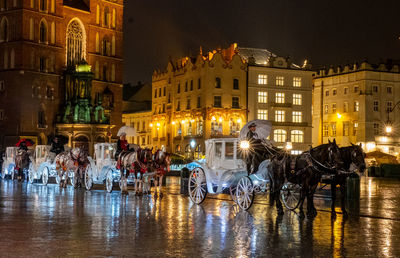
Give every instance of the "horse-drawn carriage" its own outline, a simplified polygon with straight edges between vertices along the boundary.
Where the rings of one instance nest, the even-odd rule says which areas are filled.
[[[240,151],[245,151],[247,147],[246,142],[242,142],[236,138],[215,138],[206,141],[206,159],[204,163],[199,163],[199,167],[193,169],[189,177],[189,194],[190,198],[194,203],[199,204],[205,200],[207,193],[218,194],[229,190],[232,199],[244,210],[249,209],[253,202],[255,194],[268,192],[270,188],[269,186],[270,182],[267,171],[269,160],[263,161],[256,172],[248,176],[245,163],[242,159]],[[289,185],[285,183],[282,196],[287,196],[291,193],[291,202],[283,202],[290,207],[297,206],[296,199],[294,199],[297,195],[292,193],[294,189]]]
[[[85,175],[84,180],[86,189],[91,190],[94,184],[104,184],[105,182],[106,190],[110,193],[113,189],[114,182],[120,182],[120,172],[116,168],[115,154],[116,150],[116,144],[110,143],[99,143],[94,145],[95,150],[95,154],[94,158],[88,157],[89,163],[86,167]]]
[[[16,164],[15,161],[18,151],[18,147],[7,147],[6,150],[4,158],[3,156],[2,172],[2,176],[3,180],[6,176],[10,176],[12,180],[14,179],[16,171],[15,173]]]
[[[46,163],[51,163],[51,161],[50,146],[46,145],[38,145],[35,147],[35,151],[30,163],[29,168],[28,174],[29,180],[30,183],[34,183],[34,180],[38,180],[42,179],[42,183],[46,185],[50,176],[55,177],[56,173],[53,172],[55,171],[45,171]]]

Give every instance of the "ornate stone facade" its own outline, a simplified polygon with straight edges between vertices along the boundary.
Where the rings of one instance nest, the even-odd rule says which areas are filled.
[[[43,1],[29,0],[22,1],[4,0],[5,6],[0,11],[0,143],[3,147],[13,144],[21,136],[28,136],[43,144],[47,142],[47,135],[60,133],[68,135],[72,146],[82,142],[89,146],[98,141],[109,141],[121,125],[122,101],[122,48],[123,0],[76,0],[72,1],[50,0]],[[75,70],[77,66],[74,66],[84,60],[91,66],[92,73],[84,80],[84,72]],[[77,103],[70,102],[72,89],[85,91],[78,93],[79,98],[72,99]],[[78,86],[76,79],[79,72],[80,81]]]

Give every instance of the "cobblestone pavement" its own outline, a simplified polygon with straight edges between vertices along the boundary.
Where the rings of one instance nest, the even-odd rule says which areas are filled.
[[[399,181],[370,178],[362,178],[360,204],[357,213],[352,208],[352,216],[344,221],[340,213],[335,221],[331,220],[329,210],[329,200],[321,198],[315,200],[319,215],[313,220],[299,219],[296,213],[286,211],[284,217],[277,217],[275,209],[267,204],[266,196],[257,196],[255,205],[247,212],[239,212],[227,195],[209,196],[201,206],[193,205],[187,197],[178,194],[177,180],[169,177],[168,187],[164,189],[164,197],[155,199],[151,196],[137,197],[132,192],[127,196],[121,196],[119,190],[109,194],[99,188],[90,192],[81,189],[75,190],[70,187],[62,189],[55,185],[48,185],[20,183],[7,180],[0,181],[0,257],[61,257],[65,256],[86,257],[90,256],[165,257],[248,257],[309,256],[344,256],[348,257],[363,256],[381,257],[386,256],[400,256],[400,234]]]

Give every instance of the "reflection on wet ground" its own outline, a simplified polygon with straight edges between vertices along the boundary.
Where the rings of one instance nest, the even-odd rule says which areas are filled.
[[[315,201],[320,214],[313,220],[300,220],[295,213],[287,212],[281,217],[277,217],[275,209],[269,206],[265,196],[258,196],[255,204],[249,212],[239,212],[226,195],[211,196],[200,206],[191,204],[187,197],[178,194],[178,186],[172,184],[164,189],[168,193],[161,200],[148,196],[139,197],[132,195],[122,197],[119,191],[108,194],[103,190],[86,191],[82,189],[76,191],[72,188],[62,189],[55,185],[43,186],[39,184],[32,185],[8,181],[0,181],[0,234],[3,238],[0,242],[1,256],[113,256],[178,257],[182,256],[203,257],[296,256],[400,256],[400,236],[399,181],[372,179],[362,179],[360,209],[360,216],[352,217],[345,221],[339,213],[337,220],[331,222],[329,210],[329,200],[319,199]]]

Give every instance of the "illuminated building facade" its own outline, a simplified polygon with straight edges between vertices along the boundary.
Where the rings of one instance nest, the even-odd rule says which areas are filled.
[[[69,137],[71,146],[81,145],[90,146],[97,142],[109,141],[121,124],[122,100],[122,48],[123,0],[40,0],[5,0],[1,2],[0,15],[0,143],[3,147],[11,145],[20,137],[29,137],[41,144],[46,144],[48,135],[55,133],[63,134]]]
[[[246,93],[246,64],[239,54],[235,43],[227,49],[220,49],[204,54],[200,51],[199,55],[195,58],[185,57],[178,60],[169,62],[165,71],[155,71],[152,78],[152,114],[153,120],[151,124],[152,128],[152,144],[158,147],[165,146],[169,151],[199,158],[205,151],[204,141],[209,138],[218,137],[228,137],[237,136],[240,129],[246,120],[246,108],[247,104]]]
[[[274,141],[276,146],[290,150],[294,154],[299,154],[301,151],[308,150],[312,142],[312,117],[311,113],[312,97],[312,76],[313,72],[309,70],[310,66],[306,63],[301,67],[291,63],[289,59],[277,56],[263,49],[244,49],[240,48],[240,52],[248,62],[248,120],[259,119],[270,120],[273,126],[270,139]]]
[[[400,104],[396,105],[400,100],[400,73],[399,66],[393,63],[374,65],[364,62],[358,65],[331,68],[327,71],[322,70],[317,73],[313,80],[314,87],[313,96],[313,145],[324,143],[335,138],[339,145],[344,146],[357,143],[362,143],[365,150],[369,152],[376,149],[393,154],[399,154],[400,130],[400,113],[398,108]]]

